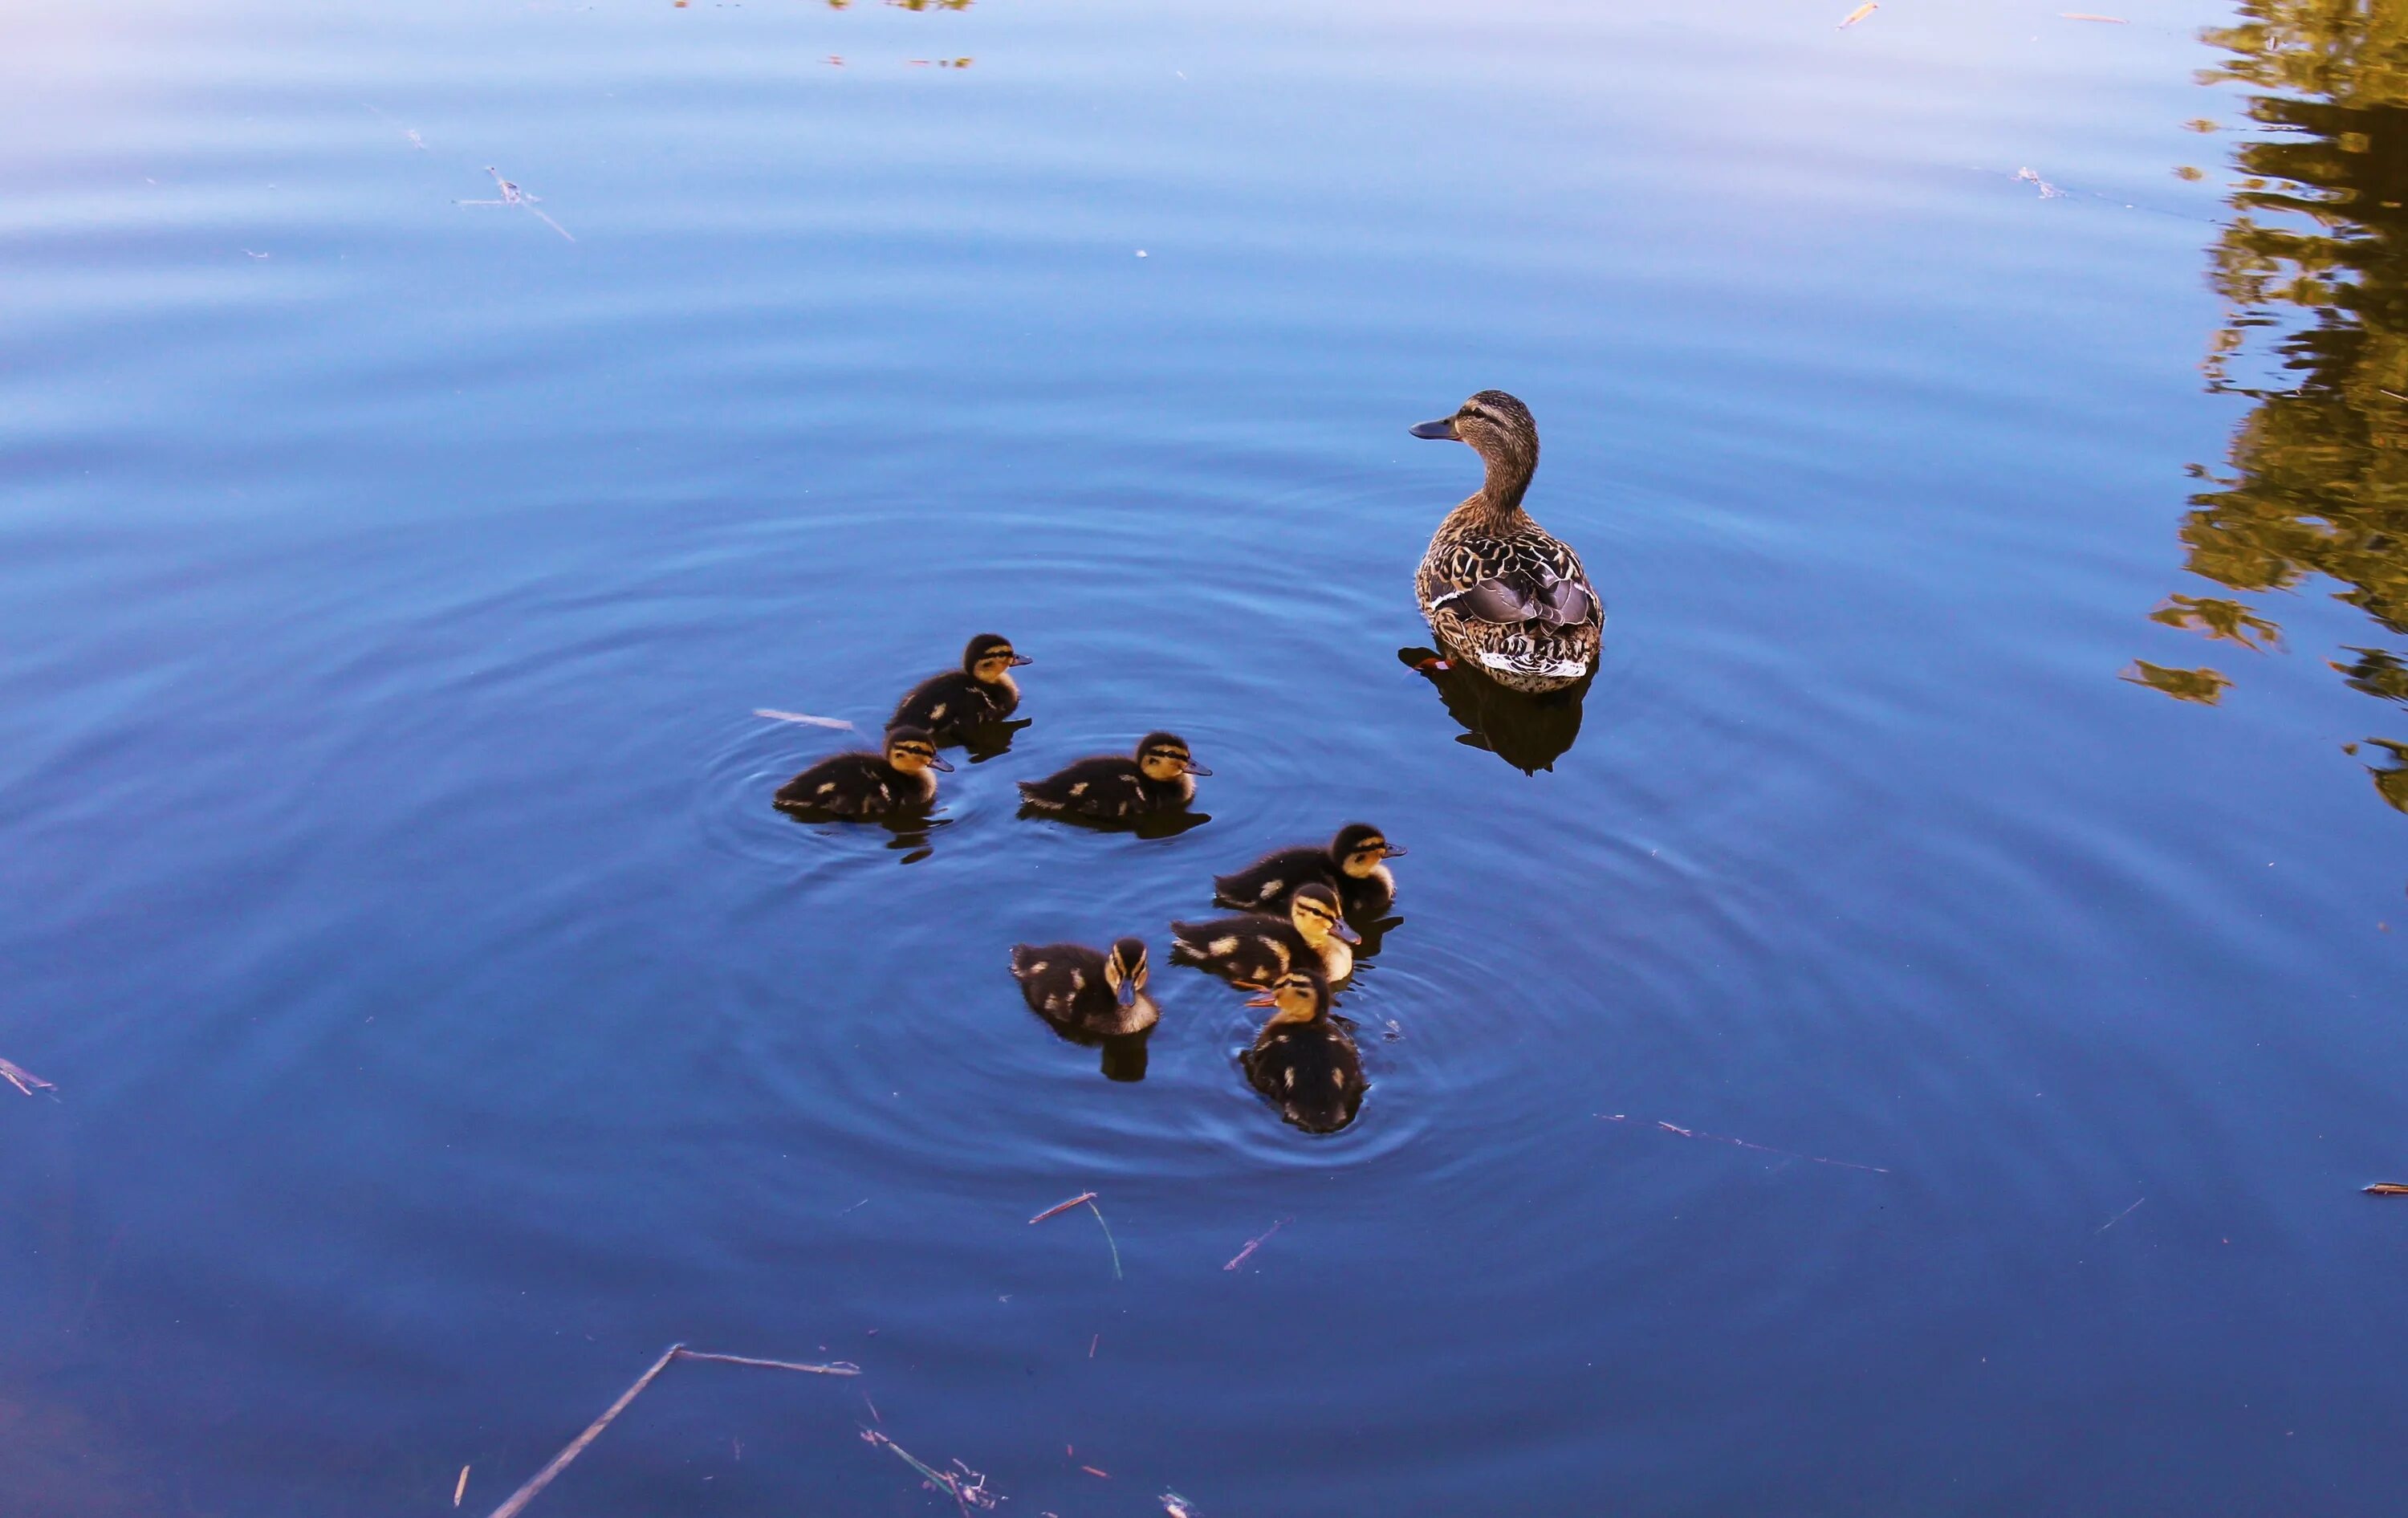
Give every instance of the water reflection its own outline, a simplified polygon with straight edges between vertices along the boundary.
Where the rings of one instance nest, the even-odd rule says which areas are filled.
[[[1572,747],[1581,730],[1585,697],[1594,680],[1594,672],[1564,689],[1537,695],[1508,689],[1475,670],[1424,646],[1398,650],[1398,659],[1429,680],[1448,712],[1465,731],[1456,737],[1457,743],[1490,752],[1527,774],[1548,768]]]
[[[2318,575],[2338,583],[2335,598],[2360,609],[2383,635],[2408,639],[2408,0],[2337,6],[2303,0],[2243,0],[2242,24],[2204,34],[2229,56],[2209,80],[2255,86],[2244,110],[2268,134],[2237,148],[2231,217],[2211,250],[2214,285],[2230,305],[2206,366],[2212,390],[2248,396],[2255,406],[2235,434],[2222,476],[2204,471],[2182,529],[2186,569],[2239,594],[2287,591]],[[2259,608],[2233,599],[2173,595],[2152,619],[2253,652],[2279,646],[2282,631]],[[2397,648],[2348,645],[2329,664],[2350,688],[2389,703],[2408,704],[2408,667]],[[2214,705],[2232,680],[2219,670],[2136,664],[2126,677],[2181,699]],[[2377,737],[2347,750],[2365,761],[2378,795],[2408,812],[2408,747]],[[2255,384],[2234,377],[2256,345],[2272,373]]]

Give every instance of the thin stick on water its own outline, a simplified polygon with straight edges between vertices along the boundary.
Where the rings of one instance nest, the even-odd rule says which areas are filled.
[[[579,1455],[676,1359],[685,1358],[831,1375],[851,1376],[861,1373],[858,1367],[846,1362],[814,1365],[689,1351],[681,1343],[672,1345],[599,1416],[514,1494],[493,1511],[489,1518],[514,1518]]]
[[[1882,1174],[1892,1173],[1885,1167],[1799,1153],[1726,1136],[1713,1134],[1683,1127],[1658,1120],[1651,1124],[1654,1127],[1681,1137],[1720,1142],[1758,1152],[1781,1155],[1793,1159],[1803,1159],[1813,1163]],[[1619,1123],[1632,1121],[1627,1114],[1598,1114],[1603,1120]]]
[[[1085,1205],[1095,1215],[1106,1238],[1111,1253],[1115,1281],[1125,1280],[1117,1247],[1108,1224],[1091,1195]]]
[[[953,1497],[963,1512],[974,1508],[992,1510],[1003,1498],[997,1494],[989,1492],[985,1486],[986,1477],[956,1458],[953,1463],[958,1469],[958,1474],[939,1471],[924,1463],[891,1439],[875,1429],[863,1428],[863,1439],[873,1446],[889,1449],[920,1474],[930,1487]]]
[[[23,1095],[32,1096],[36,1090],[56,1090],[54,1083],[36,1076],[5,1058],[0,1058],[0,1079],[5,1079]]]
[[[854,731],[857,725],[849,720],[820,716],[774,709],[754,709],[753,715],[769,720],[845,731]]]
[[[1069,1210],[1082,1204],[1091,1202],[1097,1195],[1092,1191],[1087,1191],[1047,1209],[1028,1220],[1032,1225]]]
[[[525,192],[517,184],[502,177],[494,166],[488,165],[485,170],[494,180],[499,192],[498,198],[457,200],[455,204],[466,206],[515,207],[525,209],[557,232],[566,239],[575,242],[575,237],[546,213],[537,208],[534,203],[542,198]]]
[[[2397,1183],[2377,1183],[2362,1188],[2365,1195],[2379,1196],[2408,1196],[2408,1185]]]
[[[1289,1220],[1284,1218],[1277,1221],[1265,1233],[1247,1241],[1239,1253],[1224,1266],[1225,1271],[1234,1271]]]
[[[2145,1201],[2145,1196],[2143,1196],[2095,1230],[2094,1238],[2102,1234],[2128,1216]]]
[[[471,1466],[464,1464],[459,1474],[453,1499],[453,1505],[455,1509],[460,1507],[464,1498]]]

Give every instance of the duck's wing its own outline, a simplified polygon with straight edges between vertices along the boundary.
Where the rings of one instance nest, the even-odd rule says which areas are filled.
[[[1141,779],[1133,762],[1121,756],[1099,756],[1076,762],[1041,780],[1019,782],[1019,788],[1025,799],[1039,806],[1075,809],[1105,816],[1121,815],[1143,798]]]
[[[1215,904],[1258,911],[1281,905],[1291,891],[1306,883],[1327,882],[1334,873],[1325,851],[1305,846],[1272,852],[1241,870],[1215,878]]]
[[[888,725],[912,725],[934,732],[946,725],[956,725],[983,717],[983,709],[967,701],[969,694],[961,689],[970,679],[961,671],[944,671],[923,681],[901,697]]]
[[[1460,616],[1499,625],[1536,621],[1555,626],[1579,626],[1601,621],[1602,608],[1575,553],[1566,545],[1541,533],[1502,537],[1474,536],[1457,539],[1426,577],[1424,590],[1431,610],[1448,609]]]
[[[824,758],[793,777],[774,794],[779,805],[810,808],[826,808],[842,804],[863,788],[867,764],[883,765],[878,755],[850,752]]]

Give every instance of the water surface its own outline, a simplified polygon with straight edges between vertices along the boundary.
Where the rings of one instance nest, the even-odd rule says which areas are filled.
[[[2400,723],[2398,602],[2329,593],[2399,584],[2382,317],[2325,290],[2210,284],[2274,174],[2345,190],[2347,165],[2245,159],[2306,136],[2397,155],[2379,75],[2194,81],[2247,51],[2214,5],[2150,0],[2112,26],[2023,5],[1845,7],[1234,2],[386,7],[112,0],[16,15],[0,73],[0,1053],[60,1086],[55,1100],[0,1091],[0,1443],[23,1512],[370,1515],[493,1507],[669,1344],[862,1365],[857,1382],[677,1366],[533,1510],[599,1514],[942,1511],[859,1427],[982,1470],[1020,1514],[1333,1512],[2390,1512],[2401,1360],[2379,1327],[2408,1245],[2408,1213],[2356,1188],[2402,1179],[2401,821],[2370,781]],[[1359,816],[1408,845],[1398,924],[1349,995],[1373,1085],[1356,1124],[1328,1139],[1286,1130],[1234,1072],[1254,1015],[1201,975],[1167,968],[1144,1081],[1115,1081],[1024,1010],[1003,968],[1014,939],[1104,941],[1203,910],[1211,874]],[[1526,765],[1478,746],[1397,651],[1425,642],[1409,580],[1430,527],[1477,480],[1471,455],[1403,431],[1488,385],[1529,402],[1547,446],[1530,508],[1582,551],[1612,614],[1576,743]],[[752,716],[762,707],[878,723],[900,691],[992,628],[1037,658],[1011,752],[953,775],[925,843],[780,818],[767,794],[841,736]],[[1164,725],[1196,745],[1211,823],[1166,839],[1105,836],[1016,819],[1011,781]],[[2194,513],[2321,384],[2374,463],[2296,482],[2257,514],[2281,562],[2203,556]],[[2202,640],[2174,594],[2252,607],[2288,652]],[[2357,366],[2288,374],[2280,335],[2339,321]],[[2213,705],[2152,692],[2147,669],[2218,672]],[[2399,279],[2374,194],[2357,278]],[[1125,1277],[1088,1216],[1028,1217],[1095,1189]],[[496,208],[490,165],[541,202]]]

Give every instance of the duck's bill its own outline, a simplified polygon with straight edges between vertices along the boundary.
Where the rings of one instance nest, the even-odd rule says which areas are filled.
[[[1413,426],[1410,430],[1412,435],[1419,438],[1438,440],[1459,440],[1455,418],[1449,417],[1424,422]]]
[[[1116,997],[1119,1007],[1125,1010],[1133,1007],[1137,996],[1137,988],[1132,979],[1124,978],[1117,989]]]
[[[1358,932],[1341,920],[1331,924],[1331,931],[1343,941],[1353,944],[1361,944],[1362,938]]]
[[[1267,991],[1260,995],[1248,998],[1244,1005],[1251,1007],[1275,1007],[1277,1003],[1276,995]]]
[[[932,767],[940,771],[949,773],[954,771],[955,766],[940,755],[931,755],[928,762]]]
[[[1184,763],[1183,767],[1184,773],[1192,776],[1210,777],[1214,773],[1210,769],[1196,764],[1191,760]]]
[[[1015,653],[1009,661],[1009,666],[1013,667],[1028,666],[1034,663],[1033,657]]]
[[[1382,848],[1383,857],[1402,857],[1409,852],[1405,849],[1398,846],[1383,844]]]

